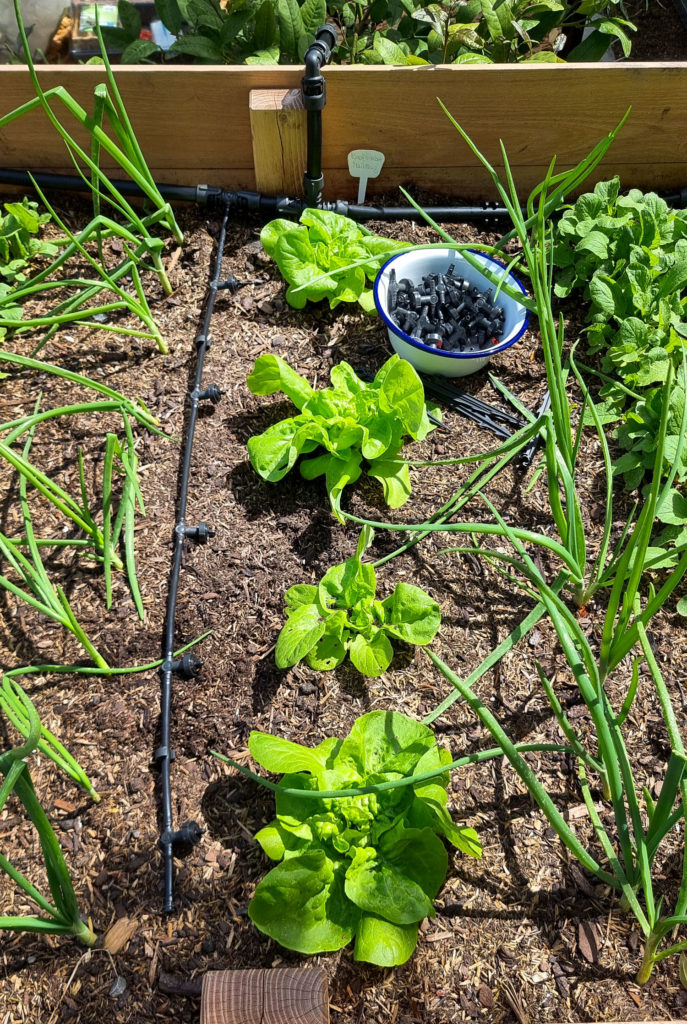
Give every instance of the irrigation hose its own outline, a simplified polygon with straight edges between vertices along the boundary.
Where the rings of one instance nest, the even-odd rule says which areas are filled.
[[[202,206],[215,205],[230,206],[233,213],[244,216],[254,216],[258,219],[269,219],[279,217],[298,219],[304,210],[312,206],[304,197],[268,196],[256,191],[246,190],[231,191],[203,184],[189,186],[164,184],[157,186],[164,200],[195,203]],[[358,222],[373,220],[384,221],[406,220],[422,223],[426,220],[419,211],[409,206],[359,205],[342,200],[319,202],[317,208],[347,216]],[[0,184],[32,189],[34,180],[42,190],[89,192],[89,187],[80,176],[37,171],[30,175],[25,171],[0,168]],[[425,212],[436,222],[464,222],[479,223],[508,218],[508,210],[494,203],[486,202],[481,204],[425,207]],[[112,179],[112,183],[123,195],[144,198],[141,189],[131,180]],[[687,190],[685,190],[685,203],[687,206]]]
[[[162,652],[161,685],[160,745],[155,752],[154,759],[159,768],[162,800],[160,845],[163,856],[164,886],[163,909],[166,914],[173,910],[174,858],[199,842],[204,830],[194,821],[185,822],[177,831],[173,825],[170,767],[175,755],[170,746],[170,729],[172,698],[172,681],[175,674],[187,679],[195,677],[203,662],[188,653],[178,661],[174,660],[175,615],[184,543],[187,538],[200,544],[212,537],[215,531],[204,522],[192,527],[185,524],[194,437],[199,405],[203,401],[217,402],[222,393],[214,384],[203,390],[201,386],[205,356],[211,344],[209,328],[218,290],[237,287],[235,279],[221,281],[222,265],[230,208],[227,203],[224,209],[219,235],[213,275],[206,294],[200,331],[196,337],[197,359],[193,386],[189,394],[190,406],[187,428],[183,442],[181,474],[177,504],[177,516],[173,537],[173,551],[168,590]]]

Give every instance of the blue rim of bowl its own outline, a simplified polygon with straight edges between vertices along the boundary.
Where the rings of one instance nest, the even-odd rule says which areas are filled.
[[[529,312],[525,308],[525,319],[521,328],[514,337],[489,349],[483,349],[470,352],[451,352],[429,346],[407,334],[392,321],[381,305],[378,294],[379,281],[388,265],[409,253],[405,252],[395,254],[383,264],[378,273],[373,286],[373,293],[375,305],[380,316],[389,330],[403,341],[424,352],[441,357],[457,359],[467,359],[490,358],[491,356],[507,349],[520,339],[529,326]],[[476,250],[468,250],[475,255],[507,270],[507,266],[503,263]],[[509,271],[508,276],[520,289],[524,296],[528,294],[518,278]],[[446,252],[454,252],[460,257],[460,252],[447,247]]]

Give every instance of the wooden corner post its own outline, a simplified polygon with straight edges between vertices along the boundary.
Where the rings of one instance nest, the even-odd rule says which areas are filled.
[[[256,189],[269,195],[301,196],[303,188],[303,176],[306,166],[307,153],[306,130],[306,113],[303,107],[302,95],[300,89],[252,89],[249,95],[249,110]]]
[[[202,979],[201,1024],[329,1024],[328,988],[326,974],[320,967],[229,970],[208,972]]]

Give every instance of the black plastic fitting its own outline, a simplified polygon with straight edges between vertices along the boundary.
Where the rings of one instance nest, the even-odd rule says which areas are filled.
[[[188,651],[181,659],[167,663],[161,667],[163,670],[168,669],[175,674],[186,679],[196,678],[204,664],[204,660],[197,657]]]
[[[226,392],[214,384],[209,386],[209,387],[198,393],[197,397],[198,401],[203,401],[208,400],[215,406]]]
[[[182,534],[184,538],[192,540],[199,544],[205,544],[208,540],[216,535],[216,531],[205,522],[201,522],[195,527],[191,527],[184,524],[181,524],[176,527],[176,531]]]
[[[331,60],[332,51],[337,42],[336,30],[328,24],[317,29],[315,40],[308,48],[305,54],[305,73],[301,81],[302,98],[307,118],[307,168],[303,177],[304,198],[307,207],[317,207],[321,206],[324,181],[322,170],[322,111],[326,104],[326,85],[320,69]]]
[[[238,281],[235,276],[231,275],[217,285],[217,290],[229,290],[233,293],[241,287],[243,283]]]
[[[165,830],[159,840],[159,844],[162,849],[171,848],[175,856],[182,857],[189,853],[191,849],[200,843],[205,830],[194,821],[187,821],[177,830]]]
[[[316,110],[321,111],[326,106],[326,85],[321,73],[321,68],[330,62],[333,50],[338,41],[336,30],[330,25],[323,25],[317,30],[315,40],[307,49],[304,57],[305,71],[301,81],[304,106],[306,110]]]

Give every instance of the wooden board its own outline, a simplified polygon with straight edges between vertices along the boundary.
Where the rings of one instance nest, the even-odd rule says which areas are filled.
[[[350,149],[375,148],[387,156],[381,175],[370,184],[369,196],[405,183],[465,199],[494,197],[493,186],[439,107],[439,97],[493,162],[499,163],[498,138],[503,138],[519,185],[524,192],[539,181],[552,155],[557,154],[559,169],[573,165],[632,107],[631,117],[597,173],[597,179],[618,172],[625,186],[672,188],[687,185],[687,64],[539,65],[392,68],[386,67],[326,68],[327,102],[323,115],[325,198],[356,199],[356,184],[348,174],[346,158]],[[117,80],[155,179],[184,184],[206,183],[232,189],[255,187],[249,104],[250,90],[299,88],[302,69],[291,67],[117,67]],[[42,112],[33,112],[0,129],[0,167],[73,171],[63,145]],[[92,88],[104,78],[101,70],[94,66],[44,67],[38,70],[45,89],[62,83],[88,111],[92,108]],[[33,97],[31,82],[24,67],[0,67],[0,115]]]
[[[283,193],[289,195],[300,195],[303,187],[303,172],[307,165],[306,116],[301,89],[279,90],[256,89],[250,91],[249,102],[253,162],[256,188],[268,195]]]

